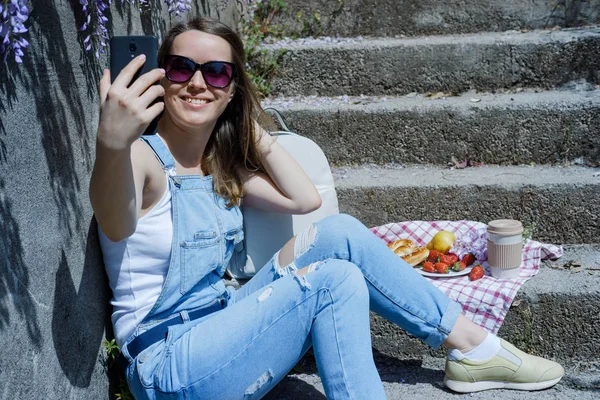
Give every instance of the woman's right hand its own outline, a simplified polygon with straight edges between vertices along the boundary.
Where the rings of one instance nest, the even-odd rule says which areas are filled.
[[[164,88],[160,85],[154,85],[154,83],[164,77],[165,73],[164,69],[155,69],[142,75],[132,84],[128,87],[135,74],[143,65],[146,57],[142,55],[135,58],[121,71],[112,84],[109,70],[104,70],[103,76],[100,82],[100,117],[98,131],[98,139],[106,148],[119,149],[127,148],[141,136],[146,128],[164,109],[164,102],[157,102],[150,106],[153,101],[164,95]]]
[[[161,113],[164,107],[163,101],[150,106],[153,101],[165,93],[162,85],[152,85],[164,76],[164,70],[155,69],[141,76],[128,87],[135,74],[145,62],[145,57],[136,57],[124,68],[111,85],[110,72],[106,69],[100,82],[100,117],[96,148],[96,157],[90,181],[90,197],[96,218],[106,236],[113,241],[118,241],[130,236],[135,230],[144,199],[144,186],[149,180],[150,166],[153,156],[148,147],[137,140],[151,121]]]

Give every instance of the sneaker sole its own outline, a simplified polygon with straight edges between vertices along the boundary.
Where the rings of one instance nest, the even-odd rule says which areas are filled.
[[[444,382],[447,387],[453,391],[461,393],[466,393],[475,392],[492,389],[508,389],[528,391],[542,390],[553,386],[561,380],[562,376],[553,380],[531,383],[520,383],[501,381],[464,382],[460,381],[452,380],[445,376],[444,378]]]

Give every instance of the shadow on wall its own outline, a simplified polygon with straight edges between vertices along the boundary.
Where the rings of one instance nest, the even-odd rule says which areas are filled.
[[[97,59],[92,52],[84,52],[83,42],[88,33],[76,30],[79,57],[74,56],[72,36],[73,28],[62,23],[69,18],[69,7],[78,28],[84,23],[80,0],[69,0],[65,3],[33,0],[28,22],[30,32],[25,36],[32,45],[27,49],[23,64],[16,64],[11,57],[7,63],[0,61],[0,114],[7,115],[26,104],[25,100],[34,99],[29,114],[38,134],[47,167],[48,187],[37,188],[41,194],[50,190],[55,204],[49,204],[48,210],[57,216],[59,229],[53,239],[61,250],[59,265],[49,265],[50,274],[56,269],[52,333],[54,347],[62,369],[72,385],[78,387],[88,387],[94,372],[108,315],[109,290],[99,248],[95,220],[87,227],[88,214],[87,177],[92,168],[95,131],[91,121],[97,109],[98,83],[107,58]],[[17,134],[0,119],[0,163],[3,173],[0,178],[0,332],[7,330],[13,321],[9,320],[13,311],[26,322],[29,339],[36,349],[41,349],[44,344],[37,313],[38,307],[35,295],[30,292],[30,268],[39,267],[25,265],[25,250],[22,239],[29,238],[35,233],[20,231],[14,206],[5,189],[9,183],[3,171],[12,169],[7,152],[12,135]],[[165,18],[166,11],[160,0],[150,0],[151,8],[141,13],[142,33],[162,36],[170,24],[178,21]],[[133,34],[142,34],[133,30],[132,15],[137,14],[137,9],[127,2],[115,2],[112,8],[114,14],[107,13],[109,34],[113,32],[112,19],[116,18]],[[86,253],[83,266],[70,264],[71,256],[73,249],[62,241],[85,244]],[[197,13],[189,15],[210,14],[208,0],[192,1]],[[81,271],[82,278],[78,288],[73,279]],[[46,174],[44,165],[31,172]]]
[[[17,96],[16,93],[14,81],[15,74],[21,73],[17,67],[9,68],[8,63],[0,61],[0,100],[0,114],[6,115],[16,101]],[[7,163],[7,148],[6,143],[9,133],[2,119],[0,117],[0,165]]]
[[[81,281],[77,290],[73,280],[65,252],[63,248],[55,282],[54,308],[52,319],[52,333],[54,345],[61,368],[73,386],[80,387],[88,387],[96,364],[105,326],[109,321],[109,314],[107,306],[109,301],[109,289],[100,253],[97,232],[97,225],[95,219],[90,224],[87,235],[86,252]]]
[[[142,27],[142,33],[145,35],[151,35],[158,36],[166,31],[167,25],[164,17],[163,16],[163,0],[150,0],[148,3],[150,8],[146,7],[141,9],[140,20]],[[121,19],[126,22],[126,31],[131,33],[133,31],[132,10],[132,5],[126,2],[115,2],[115,8]],[[135,32],[136,36],[141,33]]]
[[[40,349],[43,341],[40,331],[36,309],[36,302],[29,290],[29,274],[24,262],[24,252],[21,242],[21,237],[17,222],[14,218],[11,208],[11,203],[5,196],[5,182],[0,177],[0,225],[0,331],[5,331],[11,322],[7,299],[12,299],[14,310],[25,320],[29,337],[36,349]]]
[[[99,61],[92,52],[85,52],[83,42],[88,33],[78,31],[77,36],[80,52],[80,65],[73,61],[65,37],[58,7],[56,2],[44,2],[35,0],[30,17],[30,41],[35,40],[35,45],[28,49],[25,62],[20,65],[12,63],[0,67],[3,77],[7,77],[7,84],[0,89],[7,99],[6,104],[0,104],[0,111],[5,112],[19,105],[15,88],[17,84],[35,99],[35,115],[42,128],[40,134],[50,177],[49,182],[59,214],[59,227],[72,237],[86,228],[80,224],[84,221],[81,203],[82,186],[88,182],[80,182],[77,172],[80,163],[87,171],[91,170],[93,162],[93,145],[95,128],[89,128],[89,118],[96,108],[98,88],[104,61]],[[166,30],[166,23],[161,17],[162,4],[157,0],[153,0],[151,13],[149,9],[142,13],[142,24],[145,35]],[[116,2],[117,12],[126,23],[129,33],[133,29],[131,21],[132,9],[131,4]],[[77,28],[83,24],[83,16],[79,0],[69,0]],[[3,137],[8,135],[6,129],[0,121],[0,164],[6,161],[6,147]],[[81,91],[78,82],[81,78],[76,71],[81,71],[86,86]],[[112,35],[112,16],[107,12],[109,35]]]
[[[70,57],[61,23],[60,15],[55,2],[39,2],[38,6],[33,8],[30,16],[32,31],[40,50],[28,52],[29,61],[16,68],[23,68],[26,75],[21,83],[22,87],[29,89],[29,93],[35,100],[36,116],[41,126],[41,142],[45,155],[50,179],[49,183],[59,215],[59,228],[71,237],[81,233],[85,228],[81,225],[84,220],[81,203],[81,183],[77,174],[76,160],[89,171],[92,164],[91,134],[85,122],[90,113],[88,103],[95,101],[99,76],[99,67],[91,54],[81,53],[84,64],[82,70],[87,86],[87,101],[83,100],[77,84],[76,67]]]
[[[0,111],[4,116],[22,106],[23,99],[33,98],[35,106],[31,111],[31,119],[39,123],[39,136],[47,164],[49,187],[56,205],[47,209],[58,214],[59,229],[56,233],[57,238],[68,237],[82,243],[86,240],[85,222],[83,202],[87,202],[87,194],[83,193],[76,163],[83,163],[83,170],[90,171],[92,162],[91,136],[87,124],[90,111],[86,105],[97,101],[98,61],[91,55],[81,52],[82,70],[86,82],[87,96],[79,91],[75,64],[69,54],[56,2],[35,1],[29,18],[30,30],[27,39],[31,42],[22,65],[17,64],[11,59],[7,62],[0,62],[0,76],[2,76]],[[103,271],[95,226],[91,226],[87,234],[85,262],[83,266],[71,266],[79,271],[83,268],[83,276],[78,295],[73,282],[64,248],[56,275],[55,301],[52,328],[55,349],[61,366],[72,385],[79,387],[89,386],[106,322],[108,301],[107,286]],[[36,232],[24,232],[19,229],[17,216],[5,189],[7,177],[2,177],[0,184],[0,331],[6,331],[14,321],[10,321],[11,309],[25,321],[30,342],[40,351],[44,343],[37,314],[38,303],[30,289],[29,266],[25,264],[24,239],[32,237]],[[7,155],[7,144],[14,132],[0,121],[0,162],[3,171],[11,169]],[[72,10],[80,9],[79,1],[71,1]],[[45,169],[32,167],[31,174]],[[44,193],[48,189],[40,187],[39,192]],[[78,38],[81,44],[83,40],[80,32]]]
[[[554,7],[545,24],[544,28],[549,28],[556,24],[567,27],[574,27],[579,26],[582,22],[594,18],[588,18],[586,14],[590,11],[590,0],[560,0],[553,2]]]

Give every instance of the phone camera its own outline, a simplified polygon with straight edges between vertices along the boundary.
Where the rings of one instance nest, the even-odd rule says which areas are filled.
[[[131,53],[135,53],[137,49],[137,45],[134,43],[130,43],[129,46],[129,50]]]

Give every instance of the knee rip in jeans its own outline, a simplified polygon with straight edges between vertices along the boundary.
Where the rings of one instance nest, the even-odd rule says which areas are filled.
[[[307,290],[311,289],[311,285],[308,282],[306,277],[309,273],[314,271],[318,269],[322,263],[322,261],[320,261],[308,265],[306,268],[305,266],[306,272],[301,276],[298,275],[298,271],[297,269],[294,273],[294,278],[298,281],[300,285],[303,290]]]
[[[298,275],[298,269],[293,261],[286,266],[282,267],[279,262],[279,256],[280,252],[277,252],[273,258],[273,266],[276,273],[281,277],[294,273],[293,274],[303,290],[309,290],[311,287],[304,275],[317,269],[321,262],[317,262],[309,265],[305,274],[301,276]],[[310,227],[296,236],[294,243],[294,259],[296,259],[308,251],[313,245],[317,233],[317,229],[313,224]]]
[[[308,229],[296,235],[294,243],[294,251],[293,258],[296,259],[308,251],[313,245],[317,232],[317,228],[312,224]],[[273,265],[276,272],[280,277],[290,274],[292,272],[297,270],[297,268],[293,262],[284,267],[281,267],[280,262],[280,257],[281,249],[273,256]]]
[[[244,395],[244,399],[252,399],[257,392],[266,384],[272,381],[274,377],[272,370],[268,370],[258,378],[258,380],[248,387]]]
[[[281,277],[292,274],[303,290],[309,290],[311,287],[306,278],[307,274],[314,271],[318,269],[323,262],[324,261],[319,261],[311,264],[306,267],[306,272],[301,276],[298,275],[298,269],[294,262],[291,263],[284,267],[281,267],[278,262],[278,252],[274,257],[273,266],[277,274]],[[260,297],[266,294],[262,293]]]
[[[309,228],[302,232],[297,235],[294,244],[294,258],[296,259],[301,256],[309,250],[313,245],[317,232],[316,226],[312,225]]]

